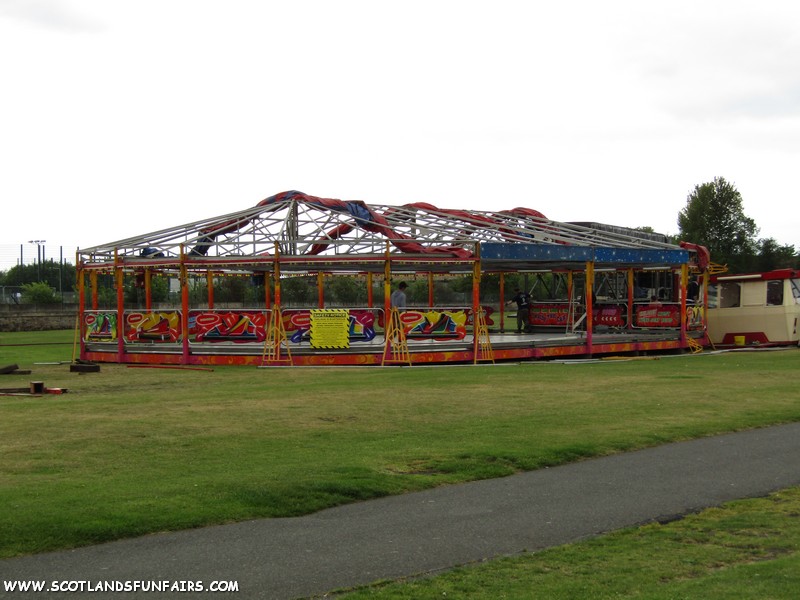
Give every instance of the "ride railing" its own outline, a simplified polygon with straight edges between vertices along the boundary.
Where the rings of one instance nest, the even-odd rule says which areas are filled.
[[[265,343],[272,316],[272,309],[191,309],[188,314],[188,342],[193,345],[220,343]],[[385,338],[386,316],[383,308],[363,307],[364,308],[286,309],[281,310],[282,323],[289,343],[300,345],[311,341],[314,314],[336,314],[342,318],[336,323],[348,329],[346,335],[349,342],[369,342],[377,337],[381,341]],[[400,319],[409,340],[462,340],[473,327],[473,311],[471,307],[448,306],[444,307],[409,307],[400,311]],[[130,310],[123,313],[123,338],[125,344],[177,344],[183,342],[182,310]],[[118,312],[113,310],[90,310],[84,312],[82,334],[85,342],[116,342],[118,334]],[[487,323],[491,325],[492,307],[482,307]]]
[[[602,328],[611,330],[634,329],[679,329],[681,325],[681,303],[675,302],[646,301],[634,303],[632,312],[627,302],[600,302],[593,305],[592,312],[592,323],[595,330]],[[585,307],[578,302],[558,301],[535,302],[530,305],[528,324],[535,329],[551,329],[574,330],[585,328],[586,316]],[[686,317],[687,329],[703,329],[703,306],[689,303],[686,308]]]

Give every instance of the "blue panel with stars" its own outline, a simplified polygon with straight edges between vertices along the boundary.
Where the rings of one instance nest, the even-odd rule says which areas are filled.
[[[547,244],[509,243],[491,242],[483,242],[481,246],[481,258],[488,260],[550,261],[568,262],[573,261],[585,262],[593,259],[593,249],[589,247]]]
[[[481,258],[485,260],[526,261],[542,262],[546,261],[567,262],[581,262],[592,261],[598,264],[617,265],[633,265],[637,264],[656,265],[679,265],[688,263],[689,257],[687,251],[678,249],[646,249],[578,246],[545,244],[483,242],[481,246]]]
[[[607,248],[594,248],[595,263],[626,264],[677,265],[688,263],[688,252],[684,250],[656,249]]]

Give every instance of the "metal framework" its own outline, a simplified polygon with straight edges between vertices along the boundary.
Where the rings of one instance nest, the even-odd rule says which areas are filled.
[[[388,241],[393,253],[443,258],[470,259],[475,257],[475,243],[531,244],[553,247],[596,247],[626,249],[675,250],[679,248],[658,235],[594,224],[563,223],[549,220],[536,210],[521,208],[492,212],[485,211],[442,209],[426,203],[414,203],[401,206],[369,205],[361,201],[346,201],[315,197],[295,190],[274,195],[248,209],[79,250],[84,266],[120,261],[132,263],[140,259],[149,264],[170,263],[184,256],[196,264],[221,262],[249,264],[266,259],[276,253],[308,260],[346,258],[350,260],[371,255],[383,255]]]
[[[88,360],[185,364],[259,364],[285,347],[291,364],[379,364],[380,339],[390,342],[391,284],[396,274],[428,274],[428,306],[403,313],[401,328],[417,335],[408,345],[415,362],[476,362],[480,360],[514,360],[599,353],[672,350],[689,348],[688,335],[704,334],[704,314],[686,304],[686,288],[689,272],[707,272],[710,261],[706,249],[692,244],[671,244],[667,236],[596,223],[567,223],[550,220],[536,210],[525,208],[491,211],[443,209],[424,202],[395,206],[317,197],[293,190],[270,196],[251,208],[88,248],[78,251],[81,358]],[[366,277],[367,306],[346,308],[355,348],[324,350],[304,347],[310,306],[281,313],[281,278],[302,273],[318,276],[319,310],[325,309],[322,275],[353,274]],[[481,305],[480,282],[484,273],[499,273],[499,333],[503,335],[504,273],[555,273],[552,283],[565,289],[565,299],[540,303],[531,314],[531,323],[549,330],[542,338],[496,339],[483,320],[487,307]],[[264,303],[223,309],[214,306],[214,280],[227,275],[263,275]],[[662,270],[671,283],[671,306],[662,310],[641,305],[634,293],[634,273]],[[432,274],[472,274],[472,294],[467,306],[450,308],[435,305]],[[151,278],[156,273],[180,282],[181,308],[155,308],[151,300]],[[97,274],[114,274],[116,308],[98,306]],[[145,295],[144,307],[126,305],[123,289],[125,277],[135,276]],[[189,306],[189,278],[206,277],[208,298],[199,306]],[[373,275],[382,276],[383,298],[373,303]],[[465,341],[467,327],[472,327],[472,343]],[[445,327],[431,347],[437,326]],[[601,336],[600,325],[616,335]],[[259,347],[265,338],[274,343]],[[87,297],[87,275],[92,302]]]

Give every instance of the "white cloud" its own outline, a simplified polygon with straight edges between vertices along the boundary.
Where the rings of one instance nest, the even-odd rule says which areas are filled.
[[[7,17],[19,20],[27,25],[65,32],[82,32],[98,30],[98,23],[77,10],[70,4],[62,0],[0,0],[0,18]]]

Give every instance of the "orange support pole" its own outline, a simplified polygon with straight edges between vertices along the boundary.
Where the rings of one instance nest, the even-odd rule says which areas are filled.
[[[501,272],[499,278],[499,285],[500,319],[500,332],[503,333],[504,331],[505,299],[505,290],[504,273]]]
[[[574,290],[573,271],[569,270],[567,273],[567,291],[568,305],[567,309],[568,313],[568,323],[571,332],[574,332],[575,310],[575,306],[573,292]]]
[[[278,242],[275,242],[274,249],[274,266],[273,270],[274,286],[274,299],[276,308],[279,309],[281,304],[280,265],[280,252]]]
[[[587,261],[585,272],[585,287],[586,321],[587,343],[587,350],[588,354],[592,354],[593,335],[593,295],[594,273],[594,265],[592,261]]]
[[[633,325],[633,307],[635,299],[634,290],[634,272],[632,268],[627,270],[627,285],[628,291],[627,296],[628,300],[627,317],[627,329],[632,329]]]
[[[152,273],[150,267],[145,267],[144,274],[145,305],[146,310],[150,311],[152,307],[152,290],[151,283]]]
[[[374,303],[373,290],[373,275],[370,271],[366,274],[367,296],[367,307],[372,308]]]
[[[208,309],[214,309],[214,280],[212,271],[208,270],[206,274],[207,284]]]
[[[98,279],[97,271],[93,270],[90,273],[91,300],[92,302],[92,310],[97,310],[99,306],[98,295],[98,286],[97,277]]]
[[[429,271],[427,275],[428,291],[428,307],[431,308],[434,306],[434,288],[433,273]]]

